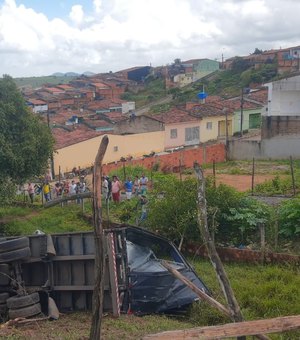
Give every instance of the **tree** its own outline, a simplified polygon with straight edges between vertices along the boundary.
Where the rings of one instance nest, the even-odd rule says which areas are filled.
[[[31,177],[37,175],[41,175],[47,168],[49,159],[53,151],[54,141],[49,128],[40,118],[29,111],[21,94],[18,90],[13,80],[10,76],[5,75],[0,80],[0,146],[0,182],[11,182],[16,184],[20,184]]]
[[[253,53],[254,54],[261,54],[264,52],[260,49],[256,48],[255,49]]]
[[[182,181],[181,181],[173,176],[167,176],[160,182],[155,184],[155,188],[149,200],[149,211],[146,223],[147,225],[155,230],[159,230],[159,232],[179,244],[179,248],[180,248],[184,239],[194,239],[198,233],[197,232],[197,220],[196,197],[196,181],[192,178],[188,178]]]
[[[241,58],[243,57],[235,57],[232,63],[232,71],[236,73],[240,73],[246,70],[251,66],[249,61],[246,59]]]

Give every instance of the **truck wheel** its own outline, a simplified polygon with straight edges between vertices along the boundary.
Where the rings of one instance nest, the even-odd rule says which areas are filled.
[[[11,262],[28,258],[31,254],[30,249],[31,248],[27,247],[26,248],[0,253],[0,263],[7,263]]]
[[[16,309],[28,306],[35,304],[40,301],[39,294],[36,292],[31,294],[23,296],[13,296],[7,299],[6,303],[7,303],[8,308],[12,309]]]
[[[33,305],[18,309],[9,309],[8,315],[9,313],[9,319],[14,319],[20,317],[24,317],[24,318],[33,316],[38,314],[41,313],[41,307],[40,303],[38,303]]]
[[[2,304],[0,304],[0,313],[1,315],[6,314],[8,309],[6,303]]]
[[[29,238],[27,237],[19,237],[21,238],[17,238],[8,240],[0,240],[0,253],[2,253],[19,249],[23,249],[24,248],[29,247]]]
[[[10,272],[9,265],[7,264],[0,264],[0,286],[8,286],[10,282]]]
[[[6,303],[6,302],[9,297],[9,293],[5,292],[4,293],[0,293],[0,304]]]

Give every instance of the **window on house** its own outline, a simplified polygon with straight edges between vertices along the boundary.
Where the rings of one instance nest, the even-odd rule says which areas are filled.
[[[188,142],[199,142],[199,138],[200,134],[199,133],[199,127],[193,127],[191,128],[185,128],[185,141]]]
[[[208,130],[212,130],[212,122],[207,122],[206,125],[206,129]]]
[[[113,149],[114,152],[117,152],[118,150],[118,146],[114,146]]]
[[[177,137],[177,129],[171,129],[170,132],[170,138],[172,139],[176,139]]]

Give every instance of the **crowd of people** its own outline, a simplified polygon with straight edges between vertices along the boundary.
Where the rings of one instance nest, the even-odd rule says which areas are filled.
[[[143,172],[142,177],[136,176],[133,181],[129,175],[126,179],[123,184],[120,180],[116,175],[112,176],[112,181],[109,176],[103,176],[102,181],[102,192],[105,199],[108,200],[112,199],[112,202],[119,203],[121,199],[121,191],[123,190],[125,191],[126,199],[129,200],[134,196],[145,196],[147,192],[149,182],[147,178]]]
[[[40,184],[33,184],[32,182],[28,182],[27,186],[24,190],[28,192],[28,195],[31,203],[33,203],[35,195],[43,194],[43,199],[47,202],[53,199],[61,198],[67,196],[82,193],[87,191],[85,177],[80,175],[77,181],[75,179],[71,180],[67,180],[59,181],[52,185],[48,178],[43,179],[45,180]]]
[[[117,204],[121,201],[121,191],[125,191],[126,200],[131,200],[132,197],[138,197],[138,204],[141,208],[141,215],[139,219],[139,223],[145,220],[147,216],[147,206],[148,200],[146,196],[148,189],[149,182],[147,178],[143,172],[142,177],[136,176],[133,180],[129,175],[126,179],[123,184],[120,180],[116,175],[112,176],[112,181],[109,176],[103,176],[102,181],[102,192],[103,196],[107,202],[111,200]]]

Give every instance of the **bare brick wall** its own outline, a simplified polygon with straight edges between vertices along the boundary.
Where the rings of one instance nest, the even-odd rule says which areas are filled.
[[[298,116],[270,116],[268,117],[263,117],[262,122],[262,138],[264,139],[268,139],[276,136],[283,135],[292,135],[299,134],[300,128],[300,117]]]
[[[255,263],[289,263],[293,264],[298,265],[300,264],[300,256],[287,254],[283,253],[277,253],[269,252],[263,253],[259,251],[255,251],[246,249],[228,248],[224,248],[218,247],[217,251],[221,260],[225,262],[232,262]],[[188,252],[190,254],[197,255],[203,257],[208,258],[208,254],[206,249],[203,245],[201,246],[194,244],[190,244],[185,247],[184,251]]]
[[[188,168],[193,167],[194,162],[197,161],[200,165],[206,163],[219,162],[223,162],[226,160],[225,145],[220,143],[221,144],[205,145],[190,149],[186,149],[175,151],[171,153],[162,155],[155,155],[152,157],[146,157],[142,159],[127,160],[125,164],[127,166],[134,166],[138,165],[148,169],[150,169],[154,164],[159,163],[159,169],[169,171],[178,172],[179,170],[180,161],[183,168]],[[103,173],[107,174],[110,172],[123,166],[123,163],[120,161],[115,163],[111,163],[103,165]]]

